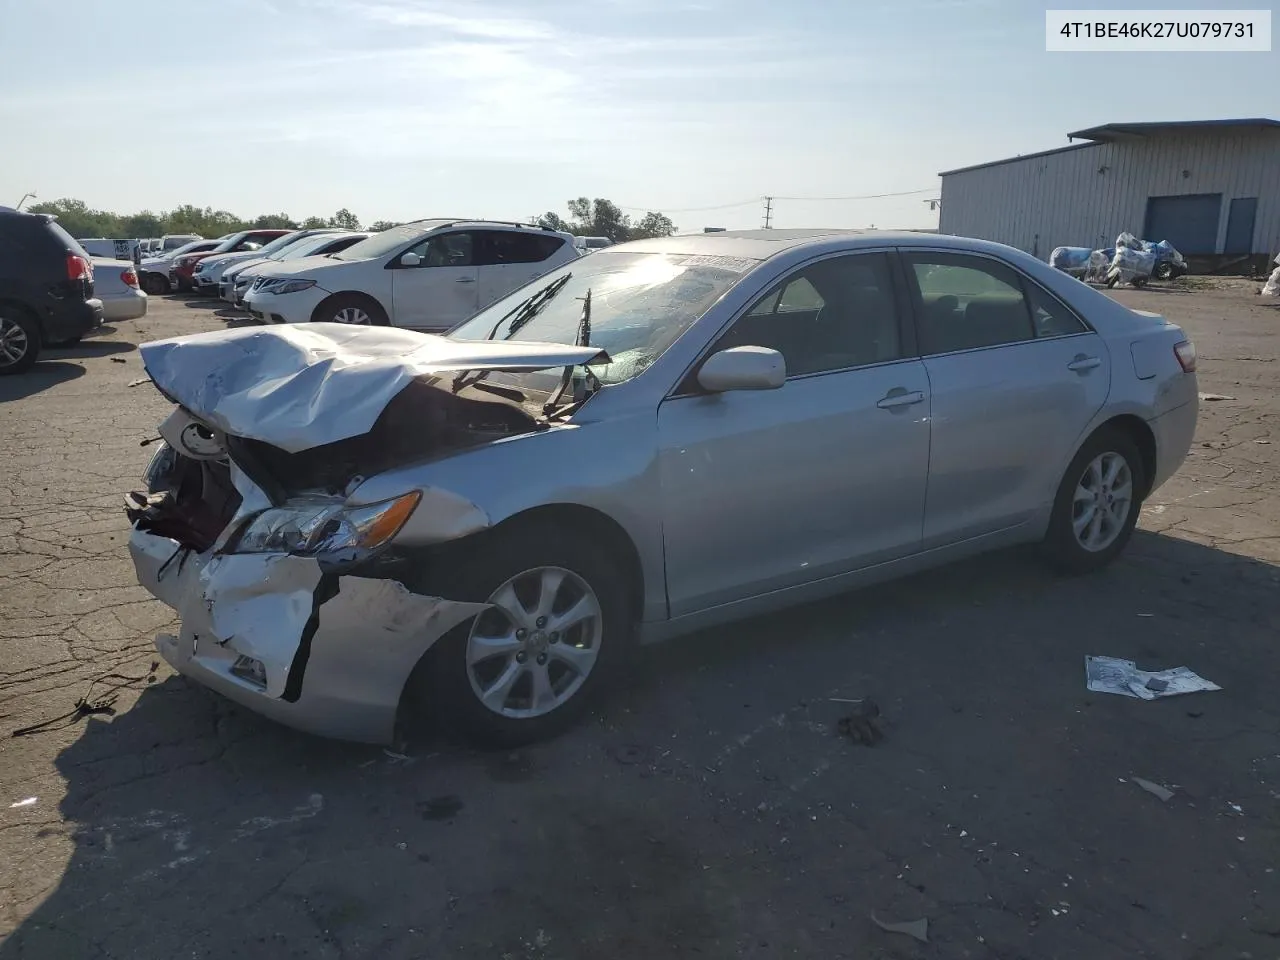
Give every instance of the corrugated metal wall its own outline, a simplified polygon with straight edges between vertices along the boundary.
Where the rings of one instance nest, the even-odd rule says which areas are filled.
[[[1252,252],[1273,253],[1280,249],[1280,130],[1227,132],[1190,136],[1155,136],[1139,140],[1098,144],[945,175],[942,179],[939,233],[983,238],[1012,245],[1043,259],[1059,245],[1090,247],[1109,246],[1122,230],[1142,234],[1149,196],[1219,193],[1223,196],[1216,251],[1224,249],[1230,200],[1241,197],[1258,197]]]

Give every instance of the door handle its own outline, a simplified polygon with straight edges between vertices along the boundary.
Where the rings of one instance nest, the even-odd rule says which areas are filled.
[[[1068,369],[1077,372],[1084,372],[1099,367],[1102,362],[1100,358],[1082,355],[1078,355],[1075,359],[1067,365]]]
[[[920,391],[908,392],[901,388],[896,388],[876,403],[877,407],[883,409],[893,409],[917,404],[924,400],[924,393]]]
[[[470,283],[475,282],[475,278],[471,277],[457,277],[454,282],[459,283]]]

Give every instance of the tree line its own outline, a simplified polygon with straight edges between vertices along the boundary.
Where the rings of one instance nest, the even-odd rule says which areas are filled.
[[[537,223],[543,228],[563,231],[580,236],[603,236],[616,243],[639,239],[672,236],[678,229],[669,217],[659,212],[649,211],[636,223],[615,204],[606,199],[581,197],[567,202],[569,216],[568,220],[551,211],[539,217]]]
[[[167,211],[154,212],[147,209],[131,215],[93,209],[79,199],[63,198],[54,201],[37,203],[26,207],[30,212],[56,215],[60,225],[75,237],[138,238],[157,237],[169,234],[197,234],[210,238],[249,229],[314,229],[330,227],[377,232],[399,224],[389,221],[377,221],[364,228],[357,216],[344,207],[329,217],[312,216],[298,220],[283,212],[263,214],[251,219],[245,219],[228,211],[186,204]]]
[[[30,212],[53,214],[67,231],[76,237],[137,238],[157,237],[169,234],[197,234],[210,238],[249,229],[313,229],[331,227],[378,232],[400,224],[380,219],[363,228],[358,217],[347,208],[342,208],[329,217],[312,216],[299,220],[284,213],[267,213],[247,220],[228,211],[185,204],[171,210],[156,212],[145,210],[131,214],[120,214],[91,208],[83,201],[69,197],[28,206]],[[568,219],[549,211],[537,219],[540,226],[581,236],[603,236],[616,243],[634,239],[670,236],[677,231],[669,216],[651,210],[636,222],[608,199],[581,197],[567,202]]]

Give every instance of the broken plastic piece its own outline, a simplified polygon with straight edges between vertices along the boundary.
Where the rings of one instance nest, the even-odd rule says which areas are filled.
[[[1175,795],[1172,791],[1161,785],[1145,779],[1137,777],[1132,777],[1133,782],[1146,792],[1150,793],[1160,799],[1161,801],[1166,802]]]
[[[1134,661],[1108,657],[1086,656],[1086,675],[1087,689],[1094,692],[1108,693],[1148,700],[1181,694],[1222,690],[1220,686],[1199,676],[1184,666],[1153,672],[1139,670]]]
[[[906,934],[923,943],[928,943],[928,924],[927,917],[911,921],[893,922],[884,922],[880,920],[873,913],[869,916],[873,923],[886,932]]]
[[[38,798],[34,796],[9,804],[10,809],[26,807],[34,805],[37,802]]]

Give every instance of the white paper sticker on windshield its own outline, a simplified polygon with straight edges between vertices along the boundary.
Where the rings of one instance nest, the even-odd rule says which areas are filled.
[[[759,261],[747,258],[741,258],[707,255],[672,256],[671,261],[681,266],[710,266],[741,273],[746,271],[757,265]]]

